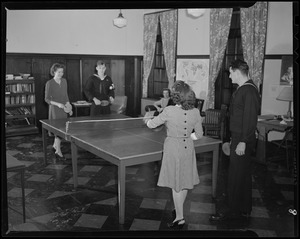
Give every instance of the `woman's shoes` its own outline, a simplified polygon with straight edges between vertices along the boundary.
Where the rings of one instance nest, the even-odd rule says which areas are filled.
[[[174,229],[182,229],[185,224],[185,219],[183,218],[181,219],[180,219],[174,222],[170,223],[167,224],[169,228]]]

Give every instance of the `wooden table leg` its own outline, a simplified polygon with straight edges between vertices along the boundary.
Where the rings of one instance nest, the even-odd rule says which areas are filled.
[[[71,148],[72,162],[73,176],[73,180],[74,188],[77,188],[78,184],[78,177],[77,170],[78,154],[78,148],[72,140],[71,141]]]
[[[118,195],[119,213],[119,224],[124,224],[125,214],[125,189],[126,171],[126,167],[121,163],[118,167]]]
[[[23,220],[24,224],[26,222],[25,207],[25,188],[24,190],[25,184],[24,186],[25,182],[24,184],[25,179],[24,174],[24,169],[25,168],[21,169],[21,185],[22,195],[22,199],[23,215]]]
[[[215,198],[216,196],[217,177],[218,171],[219,152],[219,145],[220,144],[216,145],[213,151],[213,157],[212,174],[212,197]]]
[[[43,126],[42,129],[42,135],[43,143],[44,159],[44,164],[47,165],[47,138],[46,134],[47,134],[46,130]]]

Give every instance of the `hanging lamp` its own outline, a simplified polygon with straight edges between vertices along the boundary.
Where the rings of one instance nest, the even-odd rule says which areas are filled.
[[[195,17],[199,17],[204,15],[206,9],[200,9],[194,8],[192,9],[187,9],[187,13],[192,16]]]
[[[118,17],[113,20],[113,25],[119,28],[125,27],[127,25],[127,21],[123,16],[121,11],[121,9],[119,14]]]

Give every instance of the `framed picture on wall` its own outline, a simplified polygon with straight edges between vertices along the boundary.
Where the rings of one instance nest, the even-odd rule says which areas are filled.
[[[293,85],[293,57],[292,55],[290,56],[282,56],[281,72],[280,77],[280,85]]]
[[[196,98],[206,100],[207,96],[208,88],[209,63],[209,59],[188,59],[179,58],[177,59],[176,76],[176,80],[181,80],[185,82],[191,86],[196,95]]]

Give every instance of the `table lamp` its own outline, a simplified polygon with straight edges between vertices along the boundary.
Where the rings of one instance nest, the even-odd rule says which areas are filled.
[[[292,115],[291,114],[291,103],[293,100],[293,87],[284,87],[281,91],[277,98],[275,99],[282,101],[287,101],[289,102],[289,106],[287,114],[288,119],[291,119]]]

